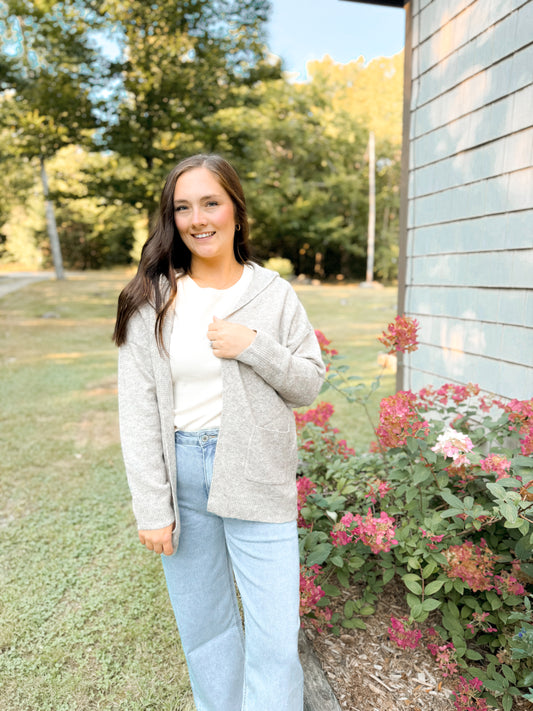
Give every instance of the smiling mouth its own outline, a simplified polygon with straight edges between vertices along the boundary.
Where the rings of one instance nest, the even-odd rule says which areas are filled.
[[[213,231],[211,232],[206,232],[195,234],[192,235],[194,239],[200,240],[201,239],[205,239],[213,236],[216,233]]]

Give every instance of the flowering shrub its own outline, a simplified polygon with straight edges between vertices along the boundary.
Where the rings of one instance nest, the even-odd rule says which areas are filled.
[[[335,634],[342,628],[365,628],[364,617],[373,613],[375,601],[385,585],[395,577],[403,582],[410,620],[391,621],[390,635],[399,645],[411,645],[419,635],[407,626],[424,622],[431,613],[436,617],[434,636],[426,641],[443,673],[452,678],[457,711],[486,709],[488,705],[510,710],[515,696],[533,699],[533,630],[531,611],[533,563],[533,400],[502,402],[481,393],[478,386],[449,384],[416,392],[404,391],[383,400],[372,451],[355,455],[329,423],[334,408],[323,403],[314,411],[298,416],[301,468],[299,505],[302,569],[317,571],[313,581],[323,592],[314,614],[326,609],[330,599],[355,582],[364,588],[360,599],[347,601],[342,614],[334,613],[329,621]],[[369,396],[379,385],[380,375],[369,388],[352,382],[327,338],[321,345],[329,367],[325,387],[342,392],[349,401],[365,407]],[[396,319],[380,340],[392,351],[413,350],[416,346],[416,328],[406,319]]]
[[[327,607],[323,609],[319,608],[320,602],[324,597],[324,592],[320,586],[315,582],[320,573],[320,566],[316,565],[307,568],[302,568],[300,572],[300,617],[308,621],[320,632],[322,631],[320,624],[330,627],[331,611]]]

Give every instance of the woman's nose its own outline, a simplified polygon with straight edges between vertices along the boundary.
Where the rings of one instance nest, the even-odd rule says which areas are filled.
[[[192,212],[192,221],[193,225],[202,225],[206,224],[205,214],[200,205],[196,207],[193,207]]]

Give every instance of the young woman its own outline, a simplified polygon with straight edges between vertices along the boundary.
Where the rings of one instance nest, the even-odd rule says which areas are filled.
[[[292,287],[275,273],[251,263],[248,240],[249,231],[244,195],[236,171],[217,155],[196,155],[181,162],[170,172],[163,189],[157,223],[143,249],[138,272],[120,295],[114,337],[119,349],[119,405],[121,442],[141,544],[161,555],[168,588],[188,666],[197,711],[301,711],[303,707],[303,677],[297,650],[299,623],[299,566],[295,475],[297,455],[293,407],[311,404],[318,393],[325,373],[316,336]],[[243,634],[234,581],[240,593],[244,615]]]

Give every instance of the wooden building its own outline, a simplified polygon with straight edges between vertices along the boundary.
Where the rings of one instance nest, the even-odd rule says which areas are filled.
[[[402,201],[398,311],[416,317],[422,326],[420,350],[405,357],[398,370],[398,389],[416,389],[431,384],[474,382],[503,397],[525,399],[533,395],[533,0],[385,0],[370,3],[400,7],[398,21],[406,24]]]

